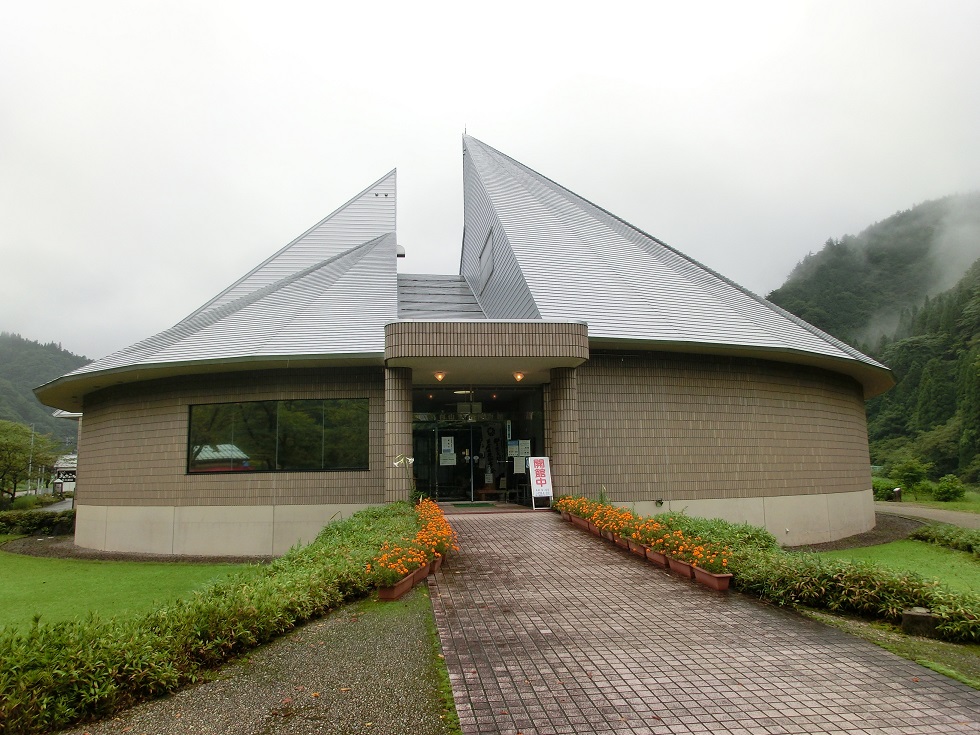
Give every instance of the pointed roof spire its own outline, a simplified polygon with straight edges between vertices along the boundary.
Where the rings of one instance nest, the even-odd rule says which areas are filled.
[[[872,382],[872,395],[887,388],[892,381],[889,371],[871,358],[770,303],[596,205],[473,137],[463,136],[467,161],[479,178],[481,192],[467,191],[471,196],[485,196],[496,220],[495,247],[503,250],[503,256],[514,260],[541,319],[581,319],[587,321],[591,343],[606,342],[609,346],[646,343],[665,349],[700,352],[733,349],[741,354],[814,363],[859,363],[866,387]],[[480,301],[489,318],[513,318],[517,316],[495,311]],[[466,214],[477,213],[482,208],[466,204]],[[472,261],[464,251],[463,269]],[[480,241],[481,232],[472,232],[473,242]],[[480,229],[476,222],[467,221],[467,228]]]

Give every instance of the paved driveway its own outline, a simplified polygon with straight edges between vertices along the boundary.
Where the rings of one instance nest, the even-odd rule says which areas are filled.
[[[980,514],[917,506],[912,506],[906,503],[883,502],[879,501],[875,504],[875,513],[890,513],[902,516],[942,522],[972,529],[980,529]]]
[[[518,733],[540,735],[555,733],[709,733],[749,735],[813,733],[951,735],[980,733],[980,693],[849,635],[735,593],[715,593],[678,578],[569,525],[550,512],[451,516],[451,521],[460,535],[462,550],[430,583],[434,610],[464,733]]]

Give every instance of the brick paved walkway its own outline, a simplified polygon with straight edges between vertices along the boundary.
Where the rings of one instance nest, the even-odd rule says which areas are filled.
[[[980,693],[849,635],[735,593],[714,593],[662,571],[546,513],[455,515],[450,520],[460,535],[462,550],[430,583],[433,605],[464,733],[520,733],[527,735],[586,733],[696,733],[753,735],[819,733],[846,733],[850,735],[943,735],[980,733]]]

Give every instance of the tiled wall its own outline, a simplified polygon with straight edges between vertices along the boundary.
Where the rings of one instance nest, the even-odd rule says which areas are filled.
[[[483,358],[506,357],[546,357],[559,356],[586,359],[589,354],[587,328],[586,324],[557,322],[501,322],[474,321],[470,322],[402,322],[386,325],[386,360],[410,357],[464,357]]]
[[[412,371],[408,368],[385,368],[385,407],[386,417],[385,440],[386,444],[385,455],[386,488],[385,497],[388,502],[409,499],[410,491],[409,473],[415,471],[410,467],[407,473],[404,465],[395,467],[394,462],[399,455],[411,455],[413,450],[412,441]]]
[[[554,490],[556,495],[580,493],[580,466],[579,419],[576,368],[553,368],[551,372],[551,381],[549,393],[548,431],[548,449],[551,459]]]
[[[666,499],[739,498],[866,491],[871,485],[864,403],[860,386],[849,378],[817,369],[749,359],[669,354],[593,353],[589,362],[577,368],[580,444],[583,492],[592,494],[603,484],[614,502]]]
[[[79,453],[79,481],[75,502],[82,505],[180,506],[263,505],[310,505],[384,502],[384,368],[273,370],[218,374],[157,380],[106,389],[86,397]],[[313,399],[317,398],[368,398],[370,407],[369,432],[370,450],[369,471],[346,472],[224,473],[188,475],[186,469],[189,405],[195,404],[284,399]]]

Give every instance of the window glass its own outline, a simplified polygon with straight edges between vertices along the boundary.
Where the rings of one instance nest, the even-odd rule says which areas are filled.
[[[369,444],[369,399],[329,399],[319,400],[266,401],[191,406],[188,448],[188,471],[192,473],[239,471],[360,470],[368,469]]]

